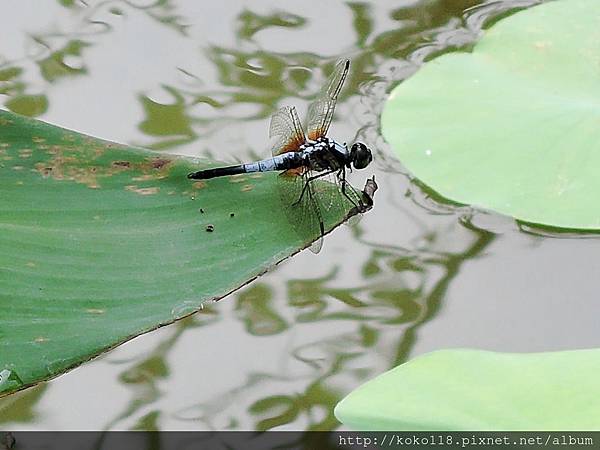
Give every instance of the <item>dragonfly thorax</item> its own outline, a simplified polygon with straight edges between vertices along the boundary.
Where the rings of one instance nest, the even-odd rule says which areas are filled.
[[[302,150],[302,154],[304,165],[315,171],[330,171],[338,170],[344,167],[350,167],[350,152],[345,144],[341,144],[330,138],[325,137],[316,141],[307,143]]]
[[[354,143],[349,151],[346,143],[342,144],[330,138],[324,137],[316,141],[310,141],[302,147],[301,151],[303,164],[312,170],[319,171],[323,171],[327,170],[332,171],[348,168],[363,169],[369,165],[372,160],[372,154],[370,149],[364,144],[360,142]]]

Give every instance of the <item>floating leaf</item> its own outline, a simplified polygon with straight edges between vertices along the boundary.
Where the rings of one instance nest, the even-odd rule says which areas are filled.
[[[548,2],[504,19],[492,27],[470,53],[446,54],[425,64],[415,75],[402,83],[393,91],[383,113],[382,126],[385,137],[391,143],[404,165],[420,180],[446,198],[457,202],[495,210],[526,222],[564,228],[600,229],[600,178],[597,174],[600,160],[600,3],[595,0],[571,0]]]
[[[114,144],[0,110],[0,294],[0,396],[53,377],[127,340],[199,310],[204,301],[221,298],[306,246],[318,236],[301,241],[282,211],[275,174],[241,176],[194,182],[186,178],[187,173],[198,169],[197,161]],[[327,232],[353,213],[349,204],[328,211],[325,219]]]
[[[600,430],[600,382],[597,375],[600,370],[600,349],[522,354],[499,353],[476,350],[454,349],[434,352],[420,356],[383,374],[359,387],[340,402],[335,409],[336,417],[347,426],[357,430],[456,430]]]

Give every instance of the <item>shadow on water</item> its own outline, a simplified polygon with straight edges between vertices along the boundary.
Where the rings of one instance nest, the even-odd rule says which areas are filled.
[[[441,250],[440,241],[454,240],[447,230],[434,222],[414,240],[421,243],[414,248],[404,247],[393,239],[388,242],[372,242],[364,228],[355,227],[351,245],[353,261],[333,262],[318,277],[280,277],[277,272],[251,285],[225,301],[234,305],[231,317],[216,306],[170,326],[166,337],[134,358],[114,364],[121,385],[131,397],[118,411],[111,411],[105,429],[161,429],[167,416],[181,427],[196,429],[287,429],[327,430],[339,427],[332,408],[350,389],[409,358],[422,327],[440,312],[447,290],[465,263],[481,255],[496,237],[488,231],[462,228],[457,250]],[[389,174],[405,173],[379,134],[378,119],[384,99],[393,85],[413,73],[424,60],[438,53],[472,45],[484,24],[512,9],[536,3],[520,1],[428,0],[402,6],[363,2],[340,4],[333,22],[350,20],[354,36],[344,37],[344,53],[323,55],[310,51],[271,51],[259,37],[264,31],[285,29],[291,39],[310,24],[310,20],[278,3],[275,13],[241,9],[231,24],[235,31],[235,44],[209,40],[200,51],[216,80],[209,83],[198,69],[173,68],[185,81],[160,83],[157,87],[169,100],[156,100],[146,92],[134,92],[142,111],[138,126],[150,148],[177,151],[191,143],[205,142],[203,155],[234,158],[248,155],[216,153],[223,145],[218,133],[245,126],[260,130],[284,100],[310,101],[341,56],[353,58],[352,72],[339,103],[351,105],[352,120],[359,125],[358,136],[377,150],[377,171]],[[94,77],[87,60],[92,49],[119,27],[109,18],[141,16],[185,39],[192,35],[193,20],[180,11],[176,2],[157,0],[143,6],[131,1],[86,2],[66,0],[57,2],[72,14],[68,28],[29,34],[28,54],[13,61],[0,57],[0,98],[6,108],[31,116],[43,116],[52,105],[51,92],[59,85],[80,77]],[[282,370],[248,370],[240,374],[240,384],[177,404],[175,411],[162,410],[160,401],[175,370],[170,354],[191,333],[197,336],[227,321],[240,326],[248,338],[281,339],[285,351],[275,356]],[[35,407],[52,385],[46,384],[0,401],[0,423],[34,423],[41,418]],[[415,203],[425,198],[417,185],[405,178],[400,197],[416,190]],[[428,214],[421,206],[416,213],[390,203],[389,215]],[[250,143],[242,150],[251,156],[260,152]],[[354,269],[361,275],[349,281],[344,274]],[[220,342],[203,343],[219,351]],[[202,370],[209,374],[210,360]]]

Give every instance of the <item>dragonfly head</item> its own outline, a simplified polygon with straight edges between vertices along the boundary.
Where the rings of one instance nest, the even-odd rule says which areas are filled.
[[[371,150],[364,144],[360,142],[356,142],[351,146],[350,155],[350,159],[355,169],[363,169],[367,167],[371,162],[373,158]]]

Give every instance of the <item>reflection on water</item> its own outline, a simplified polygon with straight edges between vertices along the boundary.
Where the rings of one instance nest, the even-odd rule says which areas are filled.
[[[538,2],[519,0],[492,1],[462,0],[363,2],[277,2],[229,3],[208,9],[193,0],[25,2],[12,2],[10,12],[0,15],[0,23],[14,38],[0,41],[0,103],[6,108],[95,135],[164,150],[228,160],[246,160],[265,155],[268,118],[280,105],[296,104],[303,112],[340,57],[352,57],[352,71],[340,100],[331,135],[347,140],[360,138],[377,151],[375,173],[380,187],[374,209],[354,228],[340,229],[328,237],[321,255],[300,254],[257,281],[200,313],[126,344],[103,357],[49,383],[0,400],[0,423],[27,429],[332,429],[339,426],[333,415],[333,406],[357,385],[421,352],[453,345],[527,351],[565,342],[561,330],[537,344],[539,312],[548,296],[538,299],[530,292],[525,296],[519,274],[538,264],[537,271],[551,274],[564,258],[561,243],[523,234],[512,221],[439,202],[409,178],[381,137],[377,122],[386,94],[394,84],[412,74],[423,61],[445,51],[472,46],[484,25],[512,10]],[[588,344],[596,339],[581,322],[569,329],[577,344]],[[507,327],[489,323],[502,315],[513,321],[514,344],[505,334]],[[593,240],[585,247],[571,241],[568,252],[595,252]],[[550,305],[543,315],[559,321],[564,309]],[[532,257],[530,251],[543,252],[546,265]],[[579,292],[575,282],[564,289]],[[478,323],[486,329],[477,335]],[[77,403],[77,409],[60,406]]]

